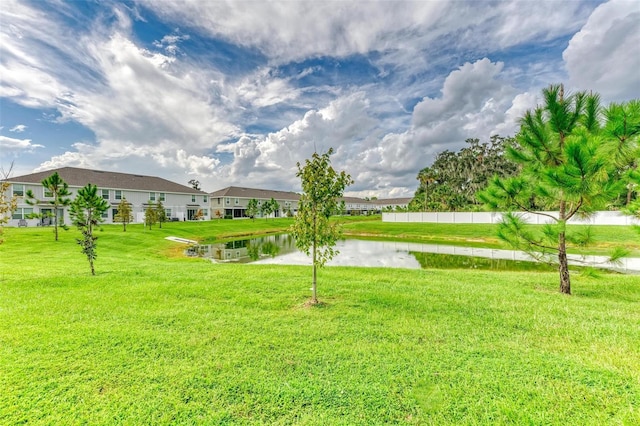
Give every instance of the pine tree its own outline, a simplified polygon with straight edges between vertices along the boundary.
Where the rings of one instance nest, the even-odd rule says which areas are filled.
[[[532,111],[528,111],[521,120],[521,129],[516,138],[516,144],[508,150],[510,157],[522,167],[519,175],[511,178],[494,178],[487,190],[478,194],[478,198],[492,209],[506,209],[509,213],[505,214],[498,228],[498,236],[506,242],[538,259],[549,260],[555,255],[560,277],[560,291],[565,294],[572,294],[567,254],[567,244],[583,245],[588,244],[592,237],[591,232],[569,233],[567,222],[576,215],[587,216],[613,199],[620,186],[615,177],[615,166],[609,156],[603,154],[603,148],[607,144],[602,138],[599,120],[600,108],[598,95],[581,92],[567,96],[561,84],[543,90],[544,104]],[[531,231],[521,217],[512,210],[518,210],[541,215],[548,221],[540,235]],[[539,207],[557,210],[557,215],[537,211]],[[612,260],[619,258],[623,251],[613,251]]]
[[[42,186],[49,191],[53,195],[53,200],[46,202],[52,206],[54,211],[53,216],[55,241],[58,241],[58,212],[61,207],[68,206],[71,202],[70,198],[71,194],[68,184],[55,172],[50,176],[41,181]],[[36,198],[31,190],[26,191],[27,198],[26,202],[31,205],[44,203]],[[60,226],[66,229],[66,227],[63,222]]]
[[[82,252],[86,255],[89,262],[92,275],[95,275],[94,261],[97,257],[96,248],[96,241],[98,237],[93,235],[94,230],[102,221],[102,214],[108,209],[109,205],[107,201],[97,194],[97,186],[89,184],[79,190],[75,199],[70,205],[70,215],[73,223],[81,232],[84,238],[75,240],[82,248]]]

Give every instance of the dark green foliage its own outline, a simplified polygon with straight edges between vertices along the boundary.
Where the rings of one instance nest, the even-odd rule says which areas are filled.
[[[97,194],[97,187],[89,183],[84,187],[79,190],[75,199],[70,205],[70,213],[73,224],[81,231],[83,238],[75,240],[82,247],[82,251],[86,256],[89,261],[92,275],[95,275],[94,261],[97,257],[96,248],[96,241],[98,237],[93,235],[95,229],[102,221],[102,213],[108,209],[109,205],[107,201]]]
[[[613,159],[617,167],[616,173],[625,184],[622,192],[617,200],[616,204],[622,206],[629,206],[637,196],[640,185],[640,172],[638,168],[640,161],[640,100],[636,99],[626,103],[620,104],[614,103],[604,110],[604,115],[606,119],[606,123],[602,130],[603,137],[609,142],[604,145],[605,155]]]
[[[190,184],[193,189],[200,190],[200,183],[198,180],[192,179],[187,182]]]
[[[455,153],[447,150],[438,154],[432,166],[427,167],[420,171],[417,177],[420,183],[413,199],[408,209],[416,211],[457,211],[478,208],[479,204],[475,196],[476,192],[487,187],[489,180],[494,176],[506,177],[514,175],[517,170],[517,164],[505,156],[505,150],[514,143],[513,139],[493,136],[489,143],[480,143],[478,139],[467,139],[468,146]]]
[[[478,194],[478,198],[491,210],[520,210],[544,216],[548,222],[541,235],[528,233],[521,217],[513,213],[506,214],[498,230],[499,237],[513,246],[543,260],[550,260],[556,254],[560,278],[560,289],[562,293],[571,294],[567,255],[567,245],[585,246],[594,238],[589,230],[576,234],[570,234],[566,223],[575,216],[587,217],[596,210],[608,207],[621,191],[625,181],[620,179],[620,164],[612,153],[615,140],[611,135],[616,132],[604,129],[617,128],[610,113],[605,113],[606,121],[602,127],[599,117],[602,112],[597,94],[582,92],[566,96],[561,84],[543,90],[544,104],[532,111],[528,111],[521,120],[521,129],[516,138],[516,143],[508,148],[509,157],[521,166],[519,176],[508,178],[495,177],[488,188]],[[612,255],[614,262],[622,253],[616,250]],[[555,210],[556,214],[543,213],[537,210]]]

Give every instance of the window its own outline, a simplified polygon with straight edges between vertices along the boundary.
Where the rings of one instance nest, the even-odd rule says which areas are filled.
[[[13,196],[18,196],[23,197],[24,195],[24,185],[18,184],[13,184]]]
[[[109,190],[107,189],[103,189],[101,190],[102,194],[102,198],[106,200],[109,200]]]
[[[228,206],[230,203],[230,199],[229,198],[225,198],[225,201]]]
[[[43,194],[45,198],[52,198],[54,196],[52,191],[49,189],[45,187],[43,189]]]
[[[194,195],[192,195],[192,197],[191,201],[194,203],[196,202],[196,196]]]
[[[237,198],[235,198],[235,205],[238,205],[239,203],[239,199]]]
[[[206,203],[208,202],[207,196],[203,196],[203,202]]]
[[[156,196],[155,192],[150,192],[149,195],[149,201],[154,201],[156,200]]]
[[[115,199],[117,200],[121,200],[122,198],[122,191],[120,190],[115,190]]]
[[[31,214],[33,214],[33,208],[18,208],[13,212],[12,217],[12,219],[28,219]]]
[[[159,201],[165,201],[165,193],[160,193],[159,196]]]
[[[104,219],[108,219],[109,217],[109,212],[110,211],[106,210],[102,212],[101,217]]]
[[[165,214],[167,218],[172,218],[172,210],[170,209],[165,209]]]

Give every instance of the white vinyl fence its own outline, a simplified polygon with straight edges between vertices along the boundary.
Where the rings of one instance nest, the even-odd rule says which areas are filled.
[[[502,218],[503,212],[403,212],[399,213],[382,213],[382,222],[413,223],[446,223],[469,224],[477,223],[480,224],[494,224],[500,222]],[[575,216],[568,222],[574,224],[609,225],[640,225],[640,221],[630,216],[625,215],[617,211],[600,211],[585,220]],[[559,212],[541,212],[542,214],[537,214],[521,212],[520,214],[524,220],[531,224],[543,224],[553,221],[548,217],[543,214],[551,215],[557,218]]]

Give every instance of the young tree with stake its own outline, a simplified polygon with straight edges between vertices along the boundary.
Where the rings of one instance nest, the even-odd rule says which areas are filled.
[[[126,232],[126,228],[127,224],[133,222],[133,215],[131,205],[124,197],[117,207],[117,212],[114,218],[114,222],[123,224],[123,232]]]
[[[7,181],[11,173],[13,166],[13,162],[7,172],[0,166],[0,245],[4,241],[2,237],[4,230],[4,226],[9,220],[12,214],[17,208],[17,197],[14,195],[9,195],[9,191],[11,184]]]
[[[41,181],[42,186],[49,191],[54,199],[47,202],[52,206],[54,211],[53,216],[55,241],[58,241],[58,210],[62,207],[67,206],[71,203],[71,199],[67,197],[72,196],[67,184],[56,171],[55,173]],[[29,190],[26,192],[27,198],[26,202],[30,205],[40,204],[43,201],[36,199],[32,191]],[[63,229],[66,229],[66,225],[62,224]]]
[[[246,215],[252,219],[255,220],[255,216],[258,214],[259,210],[258,202],[256,198],[251,198],[247,204],[246,211]]]
[[[341,234],[339,224],[328,219],[340,209],[338,199],[343,196],[344,189],[353,182],[350,176],[343,171],[338,173],[331,165],[330,157],[334,150],[330,148],[325,154],[314,153],[311,159],[306,159],[304,167],[297,163],[298,171],[296,176],[301,178],[303,193],[300,198],[297,214],[292,229],[292,233],[296,239],[296,246],[312,258],[313,275],[311,304],[317,304],[317,268],[321,267],[338,252],[334,247]]]
[[[145,210],[144,213],[144,223],[151,231],[153,225],[157,222],[158,218],[157,217],[157,211],[155,205],[155,203],[151,202]]]
[[[159,224],[159,228],[162,228],[162,224],[167,220],[166,210],[162,202],[161,201],[157,201],[155,208],[155,213],[156,219]]]
[[[82,232],[83,239],[76,239],[77,243],[82,247],[82,252],[86,255],[89,262],[92,275],[95,275],[94,262],[97,256],[96,249],[96,241],[98,237],[93,235],[94,230],[102,221],[102,215],[109,207],[109,203],[97,194],[97,186],[89,184],[80,189],[74,201],[70,205],[70,214],[73,224]]]

